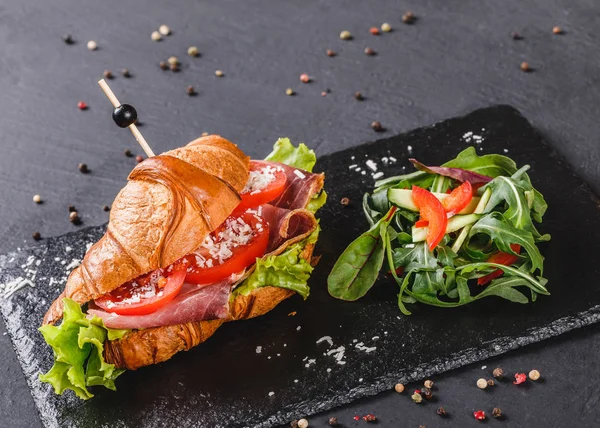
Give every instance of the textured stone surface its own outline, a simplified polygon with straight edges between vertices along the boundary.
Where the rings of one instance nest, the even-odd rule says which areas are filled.
[[[0,284],[15,278],[36,276],[36,288],[26,288],[0,303],[0,308],[46,427],[103,425],[120,426],[248,426],[269,427],[393,388],[394,383],[420,380],[527,345],[594,322],[600,318],[600,284],[594,283],[599,267],[580,270],[581,252],[600,252],[597,198],[562,162],[516,110],[506,106],[475,111],[468,116],[322,157],[317,166],[326,173],[329,202],[320,214],[324,231],[317,250],[324,255],[311,281],[313,291],[307,303],[295,298],[285,302],[263,318],[227,325],[206,343],[163,364],[124,374],[117,382],[118,392],[98,391],[94,399],[83,403],[69,394],[59,398],[37,380],[37,373],[49,369],[52,357],[36,329],[49,302],[59,293],[68,263],[81,257],[87,244],[102,235],[102,226],[48,240],[44,244],[0,258]],[[532,180],[551,205],[541,231],[553,234],[553,240],[543,246],[551,296],[541,297],[535,305],[519,305],[493,299],[453,311],[419,306],[410,317],[401,316],[395,302],[396,284],[383,276],[366,298],[354,303],[337,302],[327,295],[325,284],[327,272],[348,242],[366,228],[359,204],[362,193],[372,187],[373,179],[349,169],[347,165],[373,160],[387,176],[400,173],[411,155],[429,164],[440,164],[468,145],[464,136],[468,131],[481,136],[484,142],[475,145],[480,153],[507,152],[519,164],[530,163]],[[343,366],[328,352],[344,345]],[[378,160],[391,155],[399,161],[385,168]],[[585,287],[573,294],[572,272]],[[344,196],[352,201],[347,208],[337,202]],[[564,222],[564,218],[578,217],[578,222]],[[581,234],[582,223],[590,232]],[[295,317],[285,316],[292,311],[298,311]]]

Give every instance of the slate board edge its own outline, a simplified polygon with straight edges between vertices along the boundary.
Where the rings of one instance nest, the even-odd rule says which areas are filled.
[[[518,338],[500,337],[482,344],[480,349],[471,349],[451,356],[452,362],[441,362],[441,359],[420,366],[409,374],[402,370],[393,373],[385,378],[393,376],[394,380],[378,378],[371,381],[371,385],[353,389],[349,393],[326,404],[319,404],[311,402],[300,402],[297,407],[311,407],[311,412],[303,415],[280,412],[253,427],[264,428],[286,423],[292,419],[311,415],[349,403],[357,399],[375,395],[392,388],[396,382],[408,383],[421,380],[434,374],[438,374],[493,357],[600,321],[600,304],[586,311],[556,320],[546,327],[527,330]],[[397,135],[412,135],[430,130],[447,121],[459,119],[482,110],[506,109],[528,123],[537,137],[538,141],[546,148],[557,162],[569,165],[568,169],[594,197],[598,197],[591,188],[560,155],[543,139],[541,135],[518,110],[509,105],[496,105],[474,110],[469,113],[405,132]],[[36,405],[40,419],[45,426],[51,428],[59,425],[58,420],[54,414],[42,412],[45,395],[54,393],[49,389],[44,390],[38,386],[37,376],[27,376],[22,365],[20,365]],[[6,306],[0,304],[0,310],[13,346],[20,359],[25,359],[28,345],[26,338],[17,338],[18,328],[11,324],[11,319],[5,312]],[[89,226],[59,236],[66,237],[73,234],[79,234],[89,231],[96,231],[106,228],[106,224],[98,226]],[[43,253],[47,247],[32,245],[21,248],[21,252],[32,248]],[[369,146],[394,137],[390,137],[363,143],[362,146]],[[0,260],[20,253],[11,252],[0,256]],[[349,148],[326,156],[337,155],[353,150]]]

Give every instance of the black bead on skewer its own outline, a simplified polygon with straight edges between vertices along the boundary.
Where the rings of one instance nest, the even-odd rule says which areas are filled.
[[[113,112],[112,117],[117,126],[122,128],[126,128],[135,123],[137,119],[137,113],[136,109],[132,106],[128,104],[122,104],[115,108]]]

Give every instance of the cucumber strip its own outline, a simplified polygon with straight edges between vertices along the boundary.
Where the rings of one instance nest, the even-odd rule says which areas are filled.
[[[408,189],[389,189],[387,195],[390,202],[402,208],[417,212],[419,211],[412,199],[412,190]],[[459,212],[459,214],[469,214],[474,212],[480,201],[480,197],[474,196],[468,206]],[[444,193],[431,192],[438,200],[442,201],[450,195]]]
[[[481,214],[470,214],[466,215],[456,215],[449,219],[446,230],[445,234],[456,231],[468,225],[471,225],[477,221],[481,216]],[[412,226],[412,241],[415,242],[425,241],[427,236],[428,231],[428,227],[418,228]]]

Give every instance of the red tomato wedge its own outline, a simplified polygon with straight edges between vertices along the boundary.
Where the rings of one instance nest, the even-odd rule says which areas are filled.
[[[174,270],[165,278],[161,269],[126,283],[110,293],[95,300],[95,304],[105,311],[121,315],[144,315],[154,312],[168,303],[178,294],[182,287],[186,276],[186,272],[182,270]]]
[[[488,262],[509,266],[517,262],[519,258],[515,255],[499,251],[491,256],[488,260]],[[496,269],[496,270],[482,277],[478,278],[477,283],[479,285],[484,285],[499,277],[504,273],[502,269]],[[519,254],[521,249],[521,246],[517,244],[511,244],[510,246],[513,251]]]
[[[286,186],[287,177],[284,170],[276,165],[261,161],[252,160],[250,163],[250,172],[248,182],[246,186],[241,193],[242,200],[235,211],[239,213],[251,208],[255,208],[263,204],[273,201],[282,194]]]
[[[429,228],[426,241],[431,251],[441,242],[445,234],[448,220],[445,209],[442,204],[432,193],[427,190],[414,185],[412,188],[412,200],[419,210],[420,214],[422,220],[428,221]]]
[[[443,200],[442,204],[447,213],[447,216],[450,217],[454,216],[468,206],[472,199],[473,195],[473,191],[470,182],[466,181],[451,192],[448,197]]]
[[[198,284],[212,284],[242,271],[247,267],[255,263],[256,259],[263,256],[266,252],[269,240],[269,225],[252,212],[247,212],[240,215],[232,215],[210,235],[209,239],[193,254],[188,255],[177,261],[174,265],[176,269],[180,266],[186,270],[186,282]]]

